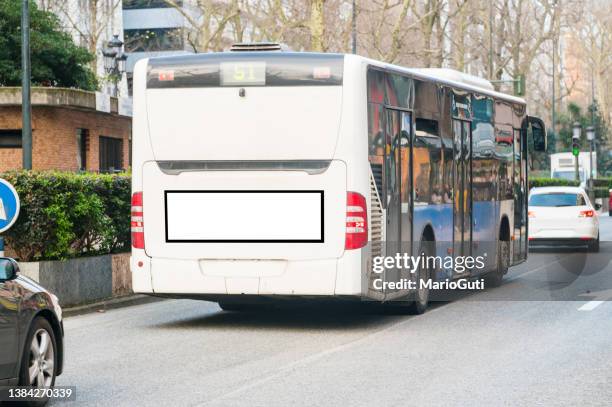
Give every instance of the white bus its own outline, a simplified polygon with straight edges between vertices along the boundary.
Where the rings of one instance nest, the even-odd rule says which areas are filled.
[[[485,272],[499,281],[509,266],[524,260],[527,254],[527,127],[532,128],[536,150],[545,148],[543,122],[526,115],[524,100],[495,92],[489,82],[455,72],[408,69],[353,55],[250,50],[248,46],[237,47],[248,51],[214,53],[143,59],[136,64],[134,75],[132,238],[131,266],[134,292],[181,298],[197,298],[219,302],[223,309],[237,309],[263,299],[344,297],[353,299],[369,295],[364,289],[363,261],[392,247],[385,242],[402,242],[405,251],[438,250],[427,242],[451,242],[453,255],[478,252],[478,241],[495,241],[498,248]],[[371,297],[384,301],[402,298],[410,311],[424,312],[428,301],[428,290],[377,293]],[[437,280],[455,278],[445,270],[419,270],[419,276]]]

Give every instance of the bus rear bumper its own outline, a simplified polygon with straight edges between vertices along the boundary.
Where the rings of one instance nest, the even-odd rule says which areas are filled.
[[[133,290],[140,293],[177,296],[240,295],[283,296],[359,296],[361,292],[359,264],[345,258],[335,259],[300,260],[190,260],[150,258],[150,287],[140,284]],[[147,272],[141,267],[139,271],[140,275]]]

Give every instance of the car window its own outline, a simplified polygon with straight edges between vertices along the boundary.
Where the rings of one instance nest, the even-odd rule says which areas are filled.
[[[549,193],[535,194],[530,196],[529,201],[529,206],[554,207],[577,206],[586,205],[584,198],[581,194],[571,193],[563,193],[559,192],[557,193]]]

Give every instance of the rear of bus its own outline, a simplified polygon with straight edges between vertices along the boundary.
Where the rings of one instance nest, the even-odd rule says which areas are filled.
[[[142,60],[137,63],[134,75],[132,236],[132,267],[134,292],[171,296],[221,300],[262,296],[358,296],[361,291],[360,273],[362,248],[368,241],[367,215],[370,189],[367,151],[365,73],[356,57],[342,55],[274,52],[226,52]]]

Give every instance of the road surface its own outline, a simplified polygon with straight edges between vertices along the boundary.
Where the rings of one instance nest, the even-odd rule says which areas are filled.
[[[460,296],[456,301],[435,304],[424,316],[387,316],[355,306],[302,308],[247,313],[222,312],[215,303],[184,300],[170,300],[66,318],[66,369],[55,385],[77,387],[77,406],[306,406],[519,405],[612,406],[612,242],[605,242],[597,256],[578,251],[563,250],[531,253],[528,262],[511,269],[502,287]],[[612,218],[601,216],[602,239],[612,240]]]

